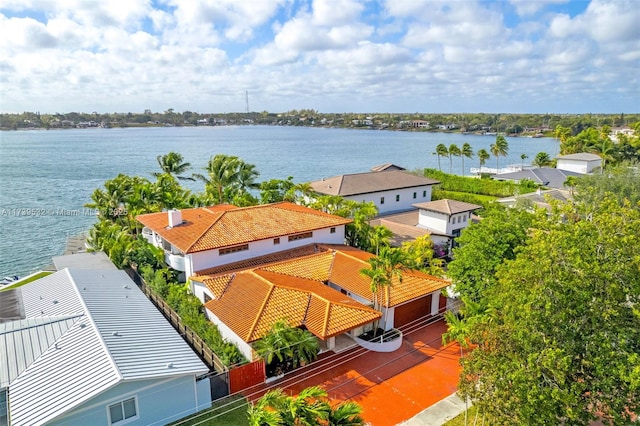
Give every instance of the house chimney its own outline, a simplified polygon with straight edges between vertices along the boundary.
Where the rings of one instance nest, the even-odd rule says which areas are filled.
[[[182,215],[180,210],[177,210],[173,209],[168,211],[168,222],[169,228],[172,228],[181,224],[182,224]]]

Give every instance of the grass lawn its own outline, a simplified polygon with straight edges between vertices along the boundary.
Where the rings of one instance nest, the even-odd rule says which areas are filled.
[[[204,410],[173,423],[171,425],[190,426],[200,425],[207,426],[248,426],[247,411],[248,405],[246,399],[240,396],[235,396],[213,404],[212,408]]]
[[[480,426],[482,425],[487,426],[491,426],[486,420],[483,422],[482,416],[483,415],[479,414],[476,420],[477,409],[474,405],[468,409],[467,416],[467,426]],[[465,414],[463,411],[461,414],[443,424],[443,426],[465,426]]]
[[[19,280],[13,284],[3,287],[0,291],[0,292],[6,290],[19,287],[26,284],[37,280],[41,278],[49,275],[53,273],[54,272],[47,271],[43,271],[38,273],[37,273],[25,279]]]

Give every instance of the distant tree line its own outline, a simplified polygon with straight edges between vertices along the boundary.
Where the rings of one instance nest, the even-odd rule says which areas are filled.
[[[201,113],[190,111],[176,112],[172,107],[162,112],[154,112],[148,109],[142,112],[113,113],[85,112],[52,113],[26,112],[18,114],[0,114],[0,129],[11,130],[34,128],[47,129],[54,128],[89,127],[91,122],[104,127],[158,126],[238,125],[256,124],[261,125],[367,128],[414,131],[481,132],[493,132],[511,135],[519,135],[523,134],[552,136],[555,129],[559,126],[570,129],[572,137],[589,128],[614,127],[628,126],[640,120],[640,114],[497,114],[477,113],[455,114],[417,113],[323,113],[310,109],[293,110],[277,113],[269,111],[241,113]]]

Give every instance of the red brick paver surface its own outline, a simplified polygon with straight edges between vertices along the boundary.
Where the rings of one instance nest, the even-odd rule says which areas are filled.
[[[283,389],[286,393],[292,395],[309,386],[318,385],[328,391],[329,395],[336,403],[349,400],[359,403],[363,408],[363,416],[366,422],[375,426],[395,425],[414,416],[421,411],[455,392],[460,370],[459,362],[460,350],[458,344],[441,345],[441,336],[446,330],[446,325],[443,320],[435,322],[417,329],[403,330],[405,334],[401,348],[391,353],[376,353],[357,347],[339,354],[325,353],[319,361],[286,377],[279,382],[271,384]]]

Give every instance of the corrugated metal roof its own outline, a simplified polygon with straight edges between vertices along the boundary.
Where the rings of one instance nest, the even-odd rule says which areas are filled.
[[[0,388],[6,388],[16,378],[45,351],[57,341],[81,316],[63,316],[59,317],[44,317],[21,320],[0,324]]]
[[[10,377],[10,412],[12,425],[41,424],[55,418],[122,381],[202,373],[207,371],[206,367],[124,272],[116,270],[72,270],[66,269],[21,287],[25,311],[27,319],[4,324],[7,336],[16,337],[18,332],[23,341],[12,340],[5,343],[7,350],[3,352],[14,366],[21,365],[17,377]]]

